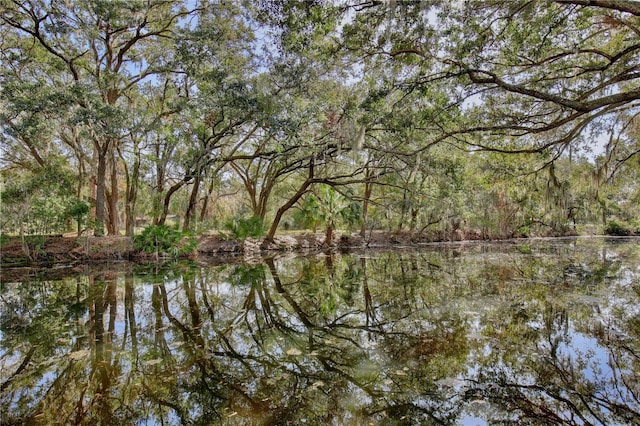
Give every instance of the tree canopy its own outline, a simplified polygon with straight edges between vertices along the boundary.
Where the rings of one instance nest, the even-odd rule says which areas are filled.
[[[185,230],[235,229],[242,223],[258,227],[271,242],[279,228],[325,227],[328,242],[335,227],[366,232],[381,229],[460,238],[471,234],[492,237],[575,232],[577,226],[614,223],[632,231],[640,228],[638,213],[638,119],[640,96],[640,6],[634,1],[330,1],[295,2],[282,0],[257,2],[185,1],[78,1],[0,0],[0,77],[1,161],[4,232],[25,234],[68,231],[76,220],[79,232],[133,235],[140,226],[176,222]]]

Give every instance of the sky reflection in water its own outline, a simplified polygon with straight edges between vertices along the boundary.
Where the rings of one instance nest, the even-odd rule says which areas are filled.
[[[633,239],[588,239],[431,246],[418,251],[373,252],[271,261],[259,264],[137,266],[122,264],[61,277],[2,284],[0,327],[2,335],[0,351],[2,424],[484,424],[507,422],[538,424],[639,424],[640,245]]]

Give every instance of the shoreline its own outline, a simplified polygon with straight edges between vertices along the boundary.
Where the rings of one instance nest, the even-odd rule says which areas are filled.
[[[185,259],[196,259],[200,257],[261,256],[285,252],[318,252],[335,250],[340,251],[357,249],[394,247],[469,241],[502,241],[512,238],[483,238],[478,234],[460,232],[449,235],[420,235],[407,232],[373,231],[365,238],[355,233],[337,233],[332,243],[327,245],[323,233],[280,234],[275,236],[273,242],[264,247],[262,238],[247,238],[243,240],[224,238],[218,235],[203,235],[195,238],[196,244],[193,252],[178,256],[164,256],[159,253],[148,253],[135,249],[133,238],[126,236],[106,236],[102,237],[84,236],[42,236],[30,237],[26,244],[14,237],[0,246],[0,268],[32,266],[61,263],[128,260],[144,262],[178,258]]]
[[[348,251],[365,249],[414,248],[451,243],[473,242],[518,241],[532,241],[551,238],[600,237],[610,237],[606,235],[591,234],[581,235],[558,235],[535,237],[526,237],[482,238],[478,234],[426,235],[380,231],[372,232],[366,240],[358,234],[339,233],[330,245],[324,244],[324,234],[318,233],[283,234],[275,237],[274,242],[263,248],[263,238],[248,238],[244,240],[226,239],[216,235],[204,235],[196,238],[196,245],[194,251],[180,256],[164,256],[160,253],[148,253],[135,249],[132,237],[123,236],[89,237],[74,237],[58,236],[40,237],[36,243],[32,242],[25,247],[17,237],[0,245],[0,268],[5,269],[16,267],[46,267],[50,265],[69,263],[121,261],[125,260],[144,263],[169,260],[178,258],[196,260],[200,258],[220,257],[222,258],[273,257],[280,253],[293,253],[307,254],[336,251]]]
[[[615,236],[594,234],[578,235],[493,239],[483,239],[407,242],[381,242],[365,245],[347,245],[345,239],[341,239],[342,243],[329,246],[320,245],[303,247],[299,246],[294,247],[281,245],[281,249],[260,250],[261,239],[251,239],[243,241],[224,241],[224,245],[214,237],[202,237],[197,250],[193,255],[175,258],[154,256],[134,251],[132,243],[127,257],[122,252],[114,250],[113,246],[121,245],[124,240],[132,240],[127,237],[99,237],[102,241],[101,250],[95,250],[92,258],[82,258],[73,254],[73,250],[65,254],[55,253],[55,258],[18,263],[7,263],[6,243],[0,252],[0,283],[22,282],[44,278],[54,280],[82,273],[100,274],[106,276],[114,274],[114,265],[117,264],[117,272],[144,273],[148,269],[158,270],[164,267],[174,267],[182,263],[186,265],[190,263],[205,266],[218,266],[228,264],[257,264],[269,259],[280,260],[290,258],[347,253],[372,253],[389,251],[406,252],[425,250],[451,250],[454,256],[466,247],[470,248],[482,244],[492,245],[497,248],[503,245],[516,245],[525,247],[531,244],[553,241],[588,239],[637,240],[640,236]],[[62,242],[75,244],[77,238],[53,237],[58,242],[50,247],[59,249]],[[312,240],[313,234],[303,234],[306,241]],[[110,243],[105,244],[106,239],[111,239]],[[50,250],[49,255],[56,250]]]

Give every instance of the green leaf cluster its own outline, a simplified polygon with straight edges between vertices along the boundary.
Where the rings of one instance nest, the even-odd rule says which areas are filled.
[[[229,231],[234,238],[239,239],[245,239],[248,237],[258,238],[264,235],[264,224],[262,219],[258,216],[255,215],[248,218],[240,217],[234,217],[226,221],[223,226],[225,230]]]
[[[148,253],[155,253],[164,257],[176,257],[189,254],[195,250],[197,242],[191,233],[183,232],[165,225],[152,225],[145,228],[139,235],[134,238],[134,247],[138,250]]]
[[[67,219],[78,217],[69,211],[73,205],[85,204],[87,212],[89,208],[83,201],[78,200],[73,191],[73,176],[63,165],[52,163],[24,176],[4,175],[11,179],[5,186],[1,194],[3,219],[1,223],[2,230],[9,233],[19,233],[23,235],[61,233],[68,229]]]

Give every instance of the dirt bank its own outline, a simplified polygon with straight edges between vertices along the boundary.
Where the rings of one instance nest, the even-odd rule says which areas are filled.
[[[418,236],[414,234],[374,231],[363,238],[357,234],[338,234],[332,244],[326,246],[323,234],[303,233],[277,235],[273,243],[264,248],[261,239],[247,239],[243,241],[225,239],[218,236],[202,236],[198,238],[196,251],[187,257],[196,258],[200,256],[260,256],[266,252],[298,251],[302,253],[326,250],[346,250],[354,248],[375,247],[384,247],[400,245],[412,245],[429,242],[442,241],[480,240],[480,235],[459,233],[445,238],[441,236]],[[29,239],[25,244],[18,237],[6,241],[0,248],[0,266],[6,267],[61,263],[74,263],[86,261],[102,261],[135,260],[144,261],[155,260],[157,255],[136,251],[131,237],[119,236],[97,237],[77,237],[50,236]]]

